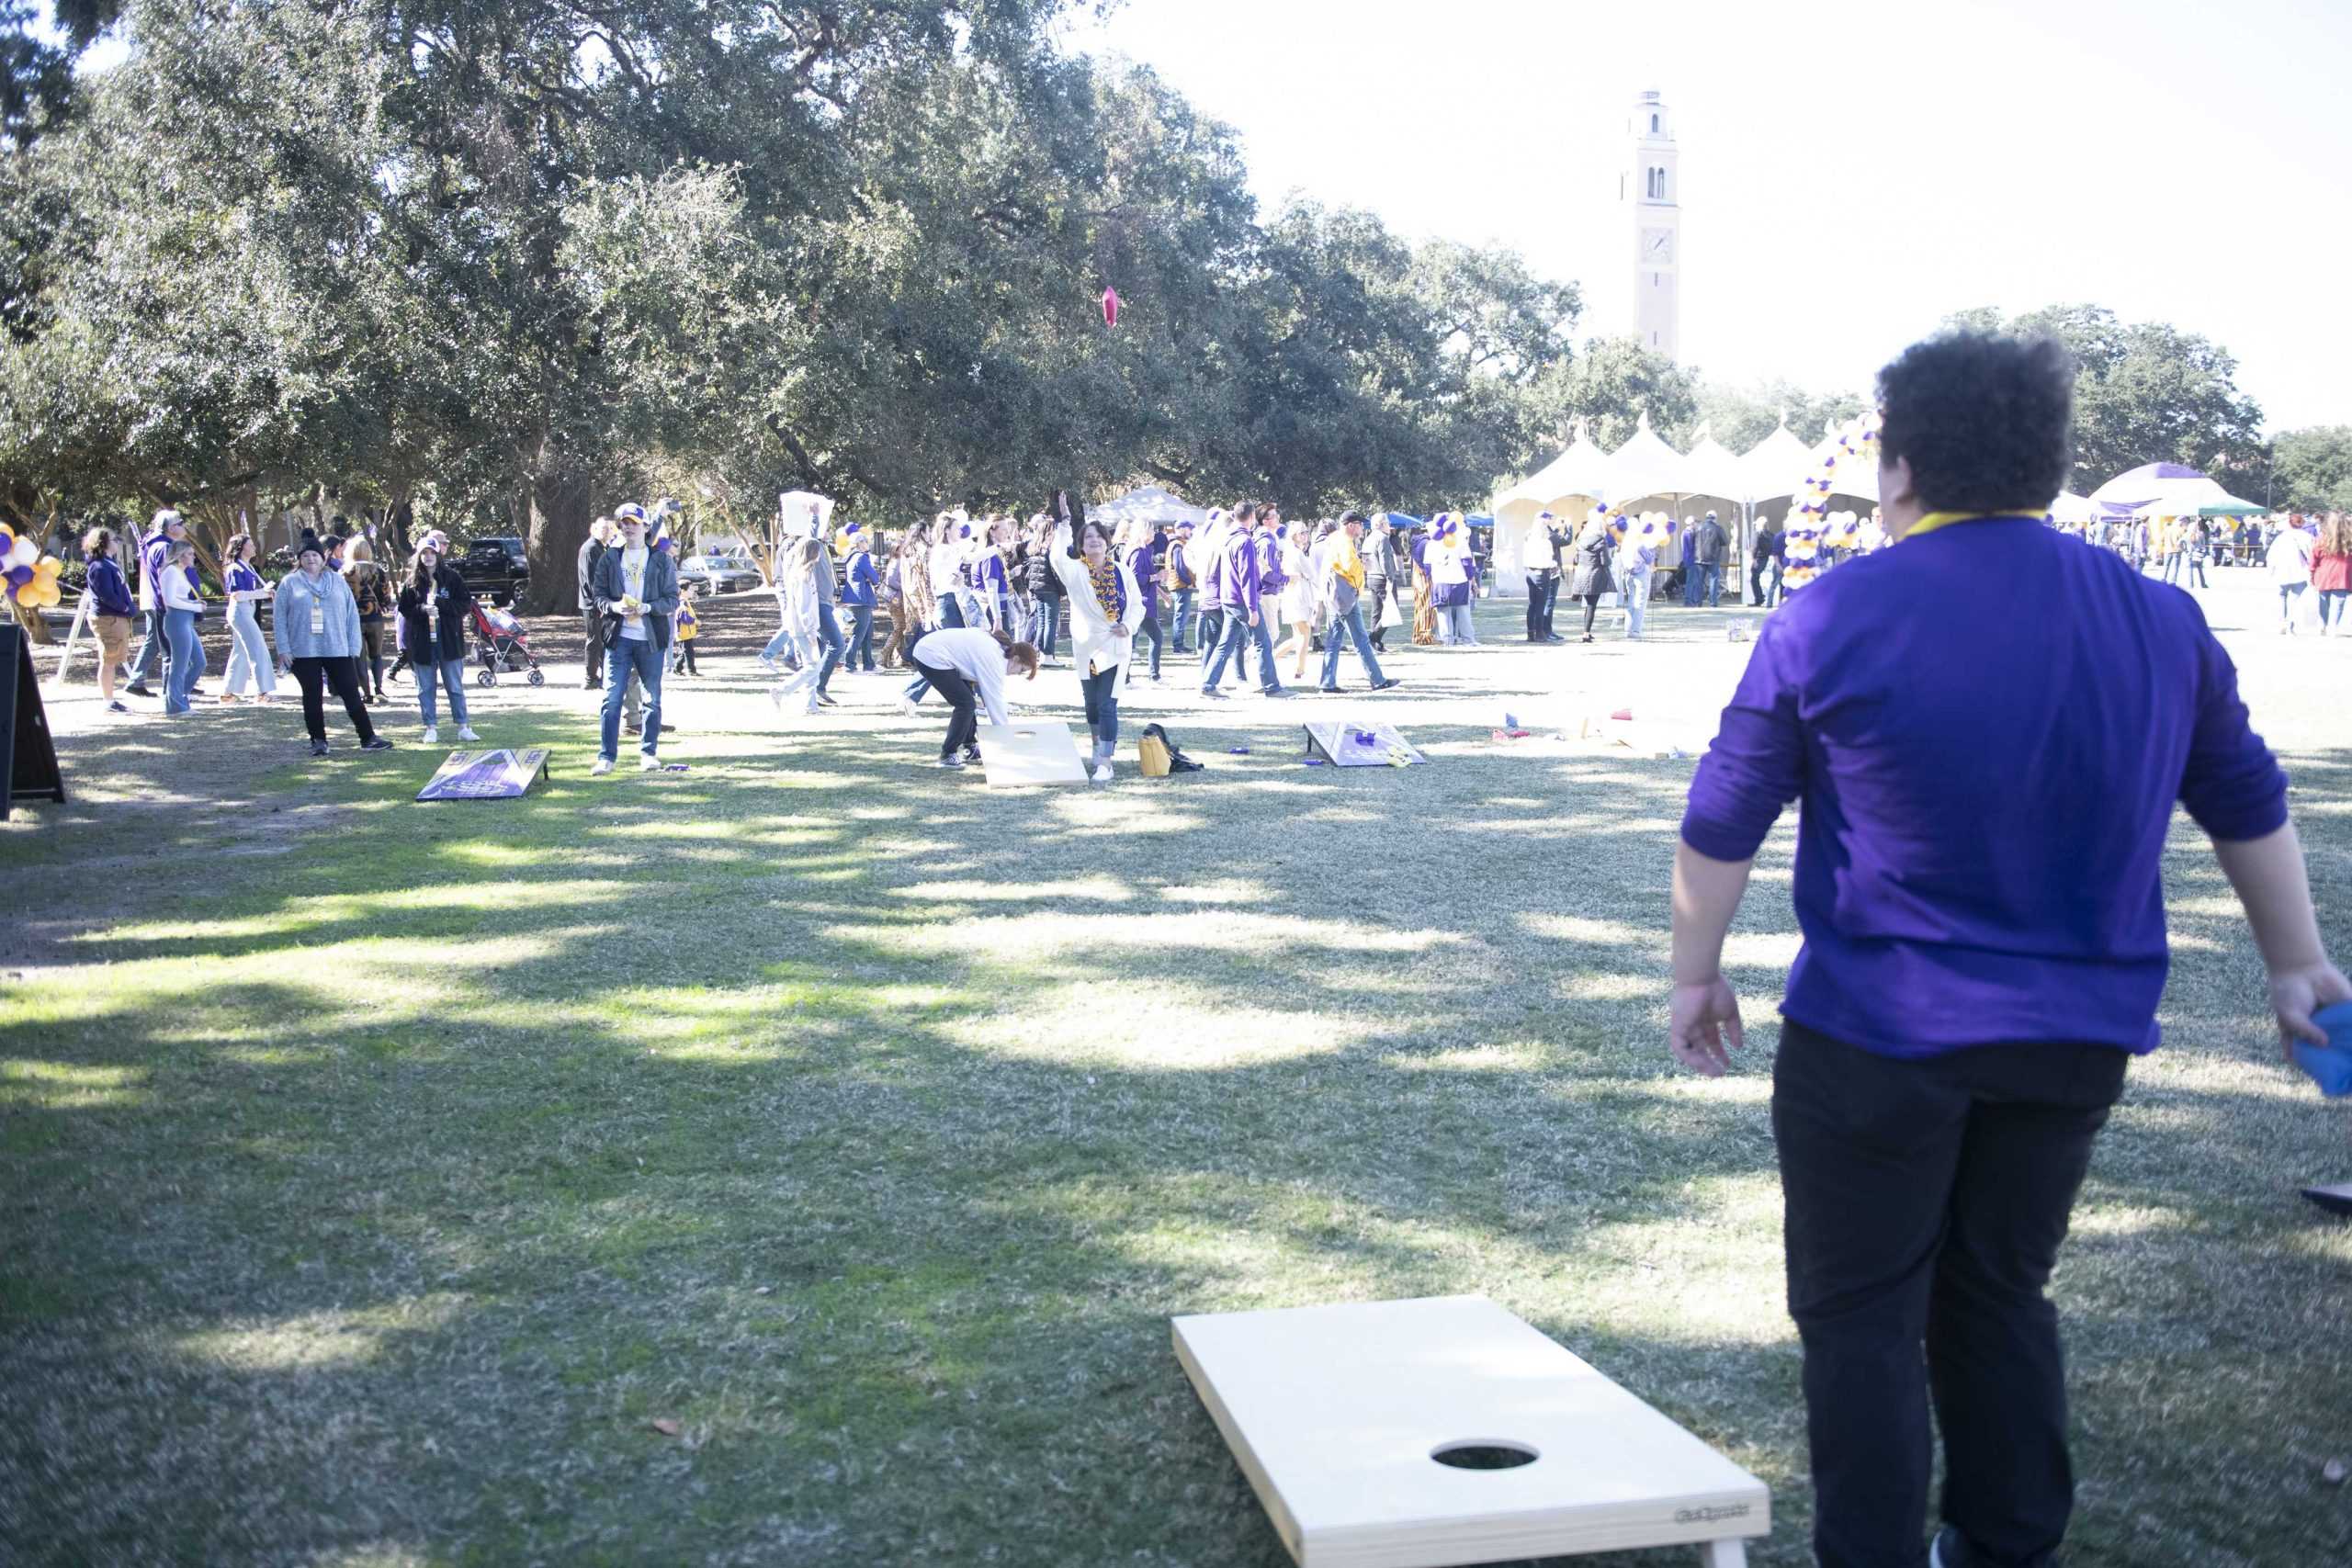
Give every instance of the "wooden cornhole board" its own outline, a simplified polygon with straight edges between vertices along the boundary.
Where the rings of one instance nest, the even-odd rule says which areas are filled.
[[[1089,776],[1068,724],[1023,720],[1003,728],[983,721],[977,729],[986,783],[992,786],[1069,784],[1085,784]]]
[[[1175,1351],[1299,1568],[1419,1568],[1659,1546],[1698,1545],[1703,1568],[1745,1568],[1744,1539],[1770,1533],[1770,1493],[1762,1483],[1523,1321],[1480,1295],[1176,1317]],[[1504,1469],[1454,1469],[1431,1456],[1461,1446],[1533,1451],[1534,1460]]]

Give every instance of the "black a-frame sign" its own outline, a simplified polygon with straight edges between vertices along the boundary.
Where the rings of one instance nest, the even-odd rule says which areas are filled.
[[[41,798],[62,803],[66,799],[52,739],[47,724],[26,633],[15,624],[0,620],[0,820],[9,816],[15,798]]]

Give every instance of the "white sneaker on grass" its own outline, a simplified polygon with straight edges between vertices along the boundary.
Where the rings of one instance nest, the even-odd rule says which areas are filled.
[[[477,742],[481,738],[467,725],[461,725],[458,733],[458,738],[461,740],[470,742]]]
[[[645,773],[658,771],[662,765],[657,755],[650,753],[640,753],[639,771]]]
[[[1107,761],[1101,761],[1095,765],[1091,776],[1095,783],[1108,783],[1113,781],[1114,775],[1112,764]]]
[[[614,768],[613,759],[600,756],[592,766],[590,773],[591,776],[603,776],[610,773]]]
[[[424,744],[431,745],[438,742],[437,727],[427,725],[424,730],[422,739]]]

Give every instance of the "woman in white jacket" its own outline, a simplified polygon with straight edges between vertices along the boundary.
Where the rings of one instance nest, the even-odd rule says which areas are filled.
[[[807,688],[806,712],[815,714],[820,705],[818,682],[825,669],[820,648],[819,574],[816,569],[826,547],[813,537],[786,547],[777,587],[783,620],[779,636],[789,635],[798,645],[802,660],[800,671],[769,687],[770,702],[781,710],[787,694]]]
[[[1106,783],[1114,777],[1111,759],[1116,749],[1119,700],[1125,689],[1135,631],[1143,619],[1144,604],[1139,584],[1118,557],[1107,526],[1089,521],[1075,545],[1066,496],[1057,495],[1057,524],[1049,560],[1063,587],[1071,615],[1074,664],[1080,675],[1088,724],[1093,739],[1092,778]]]

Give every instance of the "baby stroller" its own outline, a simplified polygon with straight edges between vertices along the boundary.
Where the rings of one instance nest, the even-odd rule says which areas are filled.
[[[477,655],[481,667],[475,675],[477,685],[494,686],[500,674],[527,671],[527,683],[535,687],[545,684],[545,676],[527,648],[526,633],[519,620],[508,612],[474,601],[472,610],[477,634]]]

